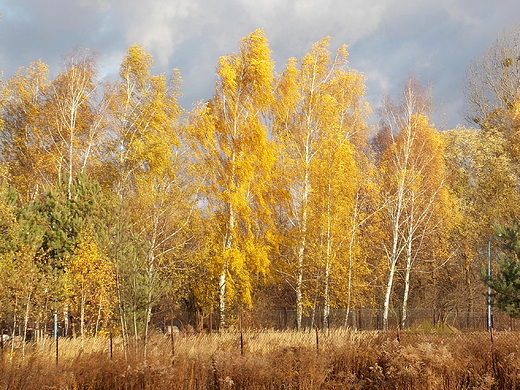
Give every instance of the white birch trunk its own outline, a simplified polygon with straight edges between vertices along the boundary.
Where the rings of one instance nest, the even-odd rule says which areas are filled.
[[[353,256],[353,252],[356,234],[359,227],[360,223],[358,225],[358,218],[359,196],[359,192],[356,192],[355,202],[353,212],[353,219],[352,217],[353,224],[349,241],[349,267],[347,285],[347,305],[344,326],[344,328],[347,328],[351,309],[352,291],[353,267],[353,263],[354,261]]]
[[[330,279],[332,250],[331,221],[331,212],[330,208],[331,196],[331,187],[330,182],[328,188],[329,191],[327,205],[327,222],[326,245],[325,274],[324,277],[324,297],[323,320],[323,325],[325,329],[329,329],[330,303]]]
[[[154,210],[152,234],[150,240],[150,247],[147,259],[148,262],[146,271],[147,273],[147,298],[146,315],[144,335],[144,348],[143,352],[145,359],[147,356],[149,331],[154,300],[154,292],[157,268],[156,250],[159,232],[158,231],[159,219],[157,215],[157,205],[155,205]]]
[[[221,330],[225,327],[227,318],[226,317],[226,290],[227,268],[227,264],[224,264],[220,275],[219,284],[219,330]]]
[[[69,308],[67,303],[64,303],[64,308],[63,312],[64,318],[64,336],[68,336],[69,332],[70,323],[69,318]]]
[[[25,351],[27,334],[29,318],[30,310],[31,294],[30,292],[27,298],[25,312],[24,317],[24,321],[22,339],[22,356],[25,357]]]
[[[308,203],[308,199],[310,191],[310,182],[308,169],[306,169],[304,181],[304,187],[302,197],[302,212],[300,229],[301,239],[297,255],[297,277],[295,289],[296,295],[296,322],[297,330],[301,330],[302,326],[303,308],[303,294],[302,290],[303,286],[304,262],[304,258],[306,249],[307,233],[307,220],[308,216],[307,211]]]
[[[410,286],[410,276],[412,267],[413,257],[412,259],[413,252],[412,254],[413,247],[412,249],[413,235],[413,229],[410,225],[408,239],[406,245],[406,265],[404,285],[404,289],[402,307],[402,315],[400,327],[402,329],[404,329],[406,323],[407,317],[407,305],[409,296]]]
[[[84,343],[85,323],[85,313],[86,297],[86,293],[82,293],[81,299],[80,316],[80,327],[81,345],[81,349],[85,348],[84,347]]]
[[[295,289],[296,297],[296,322],[297,330],[300,330],[302,326],[303,308],[303,294],[302,290],[303,284],[304,262],[304,256],[306,244],[306,239],[305,234],[302,238],[298,251],[297,268],[297,277]],[[306,220],[306,212],[304,212],[305,218]]]
[[[385,293],[383,312],[383,330],[388,330],[390,301],[391,301],[391,293],[393,288],[394,278],[398,261],[400,256],[401,250],[399,247],[399,231],[401,223],[402,206],[403,204],[404,184],[402,184],[398,190],[398,196],[395,214],[393,212],[392,224],[393,222],[392,231],[392,246],[389,258],[389,271]]]
[[[388,330],[388,321],[391,296],[397,264],[403,249],[400,237],[403,221],[403,215],[406,201],[405,194],[407,179],[407,172],[413,141],[411,120],[414,110],[414,101],[407,98],[404,116],[401,123],[404,123],[403,130],[405,138],[402,153],[397,152],[394,157],[393,161],[398,178],[397,191],[395,202],[395,206],[389,205],[390,213],[390,219],[392,226],[392,246],[389,255],[389,274],[386,287],[383,312],[383,330]]]
[[[226,290],[227,276],[229,265],[226,258],[225,258],[223,263],[219,281],[219,331],[225,328],[227,320],[226,316],[227,316],[226,294]],[[235,227],[235,211],[232,205],[229,205],[229,217],[228,222],[227,235],[224,244],[224,250],[226,251],[232,248],[234,244],[233,239],[233,234]]]

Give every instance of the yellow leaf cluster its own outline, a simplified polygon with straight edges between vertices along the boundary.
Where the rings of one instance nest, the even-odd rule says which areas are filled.
[[[68,264],[65,275],[65,288],[66,294],[69,298],[69,303],[73,310],[80,311],[82,305],[87,305],[91,316],[97,316],[100,310],[108,318],[116,304],[115,289],[115,278],[113,265],[104,254],[97,244],[92,233],[87,230],[82,235],[77,247]]]

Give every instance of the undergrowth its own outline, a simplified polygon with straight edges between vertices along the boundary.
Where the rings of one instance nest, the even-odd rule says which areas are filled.
[[[0,354],[0,389],[187,389],[285,389],[448,389],[515,389],[520,387],[520,333],[508,332],[495,334],[493,344],[488,333],[466,333],[438,334],[414,332],[361,332],[337,330],[328,332],[259,331],[239,333],[231,332],[170,337],[157,334],[151,337],[146,349],[139,343],[124,348],[120,339],[94,338],[83,341],[76,339],[59,339],[58,359],[53,339],[28,343],[23,350],[20,345],[6,345]]]

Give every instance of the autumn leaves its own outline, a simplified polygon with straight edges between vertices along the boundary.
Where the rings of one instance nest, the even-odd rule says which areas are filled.
[[[453,227],[442,218],[452,204],[446,189],[443,139],[430,123],[422,89],[411,81],[406,86],[401,103],[387,106],[384,130],[377,137],[377,151],[372,147],[363,75],[348,67],[346,46],[331,56],[328,37],[318,42],[300,59],[289,59],[281,74],[276,74],[265,34],[259,29],[242,40],[238,52],[220,58],[214,95],[209,101],[196,105],[191,112],[183,112],[177,101],[181,77],[176,70],[169,79],[151,74],[152,56],[139,46],[131,46],[122,61],[118,80],[103,83],[97,76],[95,54],[81,50],[68,57],[59,76],[49,81],[47,67],[38,61],[2,84],[2,164],[7,173],[4,184],[17,190],[19,210],[39,199],[48,203],[50,190],[62,191],[59,203],[68,208],[77,197],[77,188],[87,190],[90,182],[99,184],[101,196],[96,220],[72,234],[65,223],[49,224],[56,216],[34,211],[42,222],[42,237],[56,235],[56,229],[64,229],[63,240],[72,240],[66,252],[57,252],[54,243],[34,248],[34,262],[50,259],[64,265],[54,277],[63,278],[66,288],[58,295],[80,321],[81,333],[94,332],[116,319],[126,340],[142,331],[146,335],[156,310],[178,308],[182,301],[206,313],[217,311],[221,327],[232,323],[235,313],[255,307],[261,300],[266,307],[295,306],[297,328],[303,328],[305,315],[312,311],[328,326],[332,307],[338,307],[349,308],[383,305],[387,327],[397,278],[405,313],[415,267],[431,273],[450,256],[447,234]],[[76,205],[75,214],[88,220],[89,200],[85,194]],[[28,307],[37,307],[33,292],[19,291]],[[28,310],[27,318],[46,313]],[[45,278],[46,268],[33,271]],[[3,296],[15,293],[7,288]]]
[[[252,291],[261,295],[262,287],[253,285],[258,280],[290,286],[293,291],[296,311],[296,326],[301,329],[305,310],[321,307],[323,322],[328,325],[331,306],[367,305],[362,296],[376,293],[375,284],[386,283],[384,327],[388,327],[388,314],[396,269],[405,265],[406,272],[403,311],[406,312],[412,267],[419,261],[446,259],[447,253],[434,253],[428,242],[445,236],[437,233],[448,227],[439,225],[447,205],[440,205],[446,195],[442,141],[427,119],[426,95],[410,80],[403,107],[387,107],[391,116],[385,129],[389,138],[382,145],[381,155],[374,158],[369,153],[369,129],[365,122],[370,110],[364,99],[364,76],[348,68],[346,47],[341,47],[333,59],[328,51],[328,38],[321,40],[300,60],[290,59],[281,75],[274,76],[266,40],[260,30],[243,40],[239,53],[222,58],[217,69],[218,78],[215,96],[197,112],[190,128],[200,160],[208,170],[204,172],[210,191],[206,203],[213,206],[216,226],[220,233],[213,244],[214,262],[218,263],[219,311],[222,322],[229,307],[240,307],[240,299],[229,300],[228,291],[240,290],[243,304],[250,307]],[[377,256],[373,246],[381,248]]]

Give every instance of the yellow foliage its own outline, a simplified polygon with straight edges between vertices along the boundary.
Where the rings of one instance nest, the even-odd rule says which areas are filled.
[[[333,61],[327,48],[330,38],[326,37],[314,44],[309,52],[299,60],[290,59],[278,80],[275,89],[277,99],[273,107],[273,131],[277,141],[280,155],[277,167],[280,172],[277,185],[284,188],[284,196],[277,199],[277,209],[281,211],[280,218],[286,221],[279,231],[279,249],[285,253],[284,259],[277,263],[278,270],[289,276],[285,279],[295,287],[297,298],[297,311],[301,311],[307,299],[299,294],[310,289],[303,280],[317,278],[325,273],[322,289],[329,291],[327,298],[349,295],[350,287],[347,283],[335,285],[330,296],[331,275],[340,276],[342,267],[357,272],[348,259],[353,259],[356,264],[364,261],[355,238],[356,227],[359,222],[354,215],[356,194],[362,183],[361,177],[362,149],[367,141],[368,129],[364,121],[370,112],[364,98],[364,77],[346,66],[348,54],[345,46],[339,48]],[[317,275],[308,275],[312,269]]]
[[[9,161],[9,172],[13,183],[16,187],[21,200],[32,199],[39,186],[41,188],[55,177],[56,171],[56,164],[49,151],[53,150],[51,139],[46,131],[46,126],[43,106],[50,83],[48,79],[48,66],[41,61],[31,63],[27,68],[20,68],[15,75],[3,83],[0,90],[0,106],[2,110],[2,133],[4,153],[4,158]]]
[[[253,274],[267,272],[269,262],[267,254],[270,248],[266,238],[270,234],[271,224],[267,198],[270,187],[271,170],[276,158],[273,146],[267,135],[266,111],[273,103],[273,72],[274,66],[263,30],[257,30],[242,40],[239,52],[220,58],[217,73],[216,89],[212,100],[203,106],[196,108],[187,127],[193,149],[197,152],[200,176],[204,180],[208,211],[212,210],[220,235],[215,235],[213,247],[216,253],[209,266],[215,276],[225,280],[225,289],[221,291],[229,305],[238,302],[251,306],[251,279]]]
[[[152,76],[150,71],[153,61],[151,54],[147,53],[143,46],[133,45],[128,50],[122,62],[120,69],[120,80],[108,86],[105,96],[107,101],[111,119],[110,126],[115,138],[110,150],[115,154],[115,158],[110,169],[114,182],[132,190],[136,188],[141,192],[147,190],[153,182],[173,175],[171,167],[174,147],[179,146],[179,140],[176,133],[177,127],[177,120],[181,110],[177,100],[181,82],[178,70],[174,70],[169,83],[163,75]]]
[[[65,290],[71,309],[78,313],[85,309],[92,320],[95,319],[99,312],[103,313],[105,320],[109,318],[117,302],[115,292],[115,277],[113,265],[98,246],[91,231],[88,230],[82,234],[76,249],[69,262],[65,275]]]

